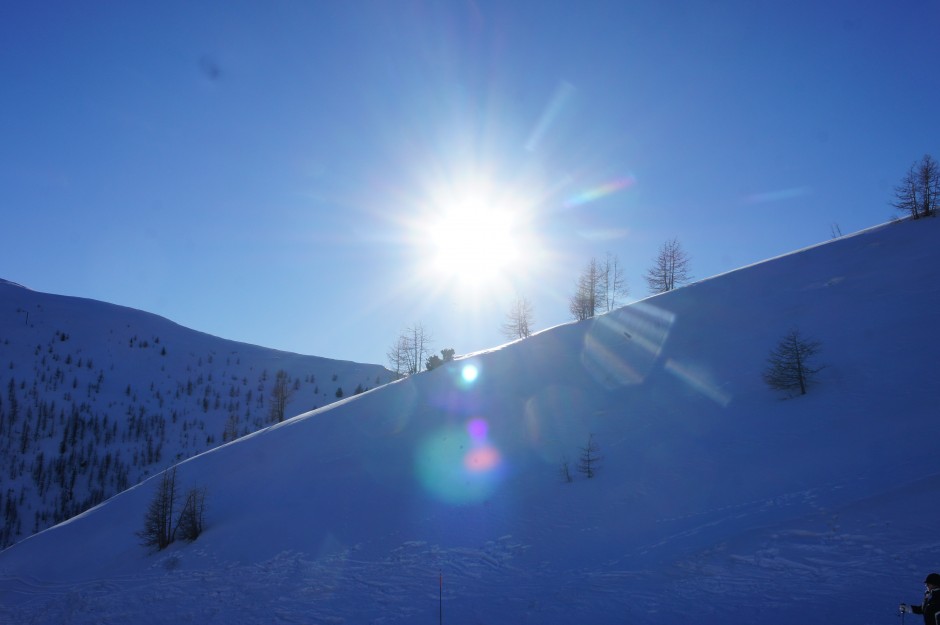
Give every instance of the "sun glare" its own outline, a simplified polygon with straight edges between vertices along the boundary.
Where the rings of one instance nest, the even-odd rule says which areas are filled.
[[[436,271],[445,276],[455,278],[462,282],[477,284],[490,281],[518,258],[518,251],[514,239],[511,215],[484,205],[469,205],[447,209],[429,229],[434,251],[433,263]]]
[[[437,277],[460,287],[488,288],[514,268],[518,268],[524,257],[525,238],[519,224],[521,205],[503,194],[493,192],[487,184],[476,183],[471,190],[452,190],[448,193],[442,193],[433,200],[434,206],[429,209],[425,231],[429,267]]]

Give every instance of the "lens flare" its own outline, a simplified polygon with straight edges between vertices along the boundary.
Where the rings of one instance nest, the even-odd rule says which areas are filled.
[[[472,420],[468,423],[467,430],[473,441],[482,442],[486,440],[488,429],[488,424],[483,418],[477,418]]]
[[[563,81],[557,85],[552,97],[542,114],[536,126],[531,133],[526,143],[525,148],[530,152],[535,152],[539,147],[542,141],[543,137],[555,123],[563,109],[574,94],[575,90],[574,86],[567,82]]]
[[[588,331],[585,335],[581,363],[597,382],[609,389],[625,386],[641,384],[654,367],[675,321],[675,314],[647,304],[638,303],[628,307],[594,318]]]
[[[462,428],[450,427],[441,429],[426,439],[419,447],[415,462],[417,477],[428,493],[442,501],[455,505],[466,505],[481,502],[490,496],[498,486],[502,477],[503,460],[499,450],[487,440],[488,424],[483,418],[473,418]]]
[[[469,364],[462,368],[461,377],[465,383],[473,383],[477,378],[479,374],[478,368],[475,365]]]
[[[722,407],[727,407],[732,398],[731,394],[714,383],[706,371],[689,365],[678,362],[672,359],[668,359],[664,366],[664,369],[683,381],[689,386]]]
[[[554,463],[570,452],[571,440],[579,440],[586,434],[581,421],[571,416],[582,414],[588,411],[588,404],[581,388],[551,385],[542,389],[526,401],[523,418],[524,418],[526,442],[532,451],[537,452],[546,463]]]
[[[634,185],[636,181],[632,174],[628,176],[616,179],[593,188],[585,190],[570,198],[564,203],[568,208],[588,203],[593,202]]]
[[[477,472],[483,472],[488,471],[496,467],[500,462],[500,456],[497,450],[489,446],[482,446],[472,450],[464,456],[464,466],[468,471]]]

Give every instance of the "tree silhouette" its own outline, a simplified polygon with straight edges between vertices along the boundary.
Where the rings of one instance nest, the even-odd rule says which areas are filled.
[[[191,488],[187,492],[177,525],[178,527],[177,531],[183,540],[194,541],[200,536],[204,528],[205,505],[206,491],[204,488]]]
[[[600,447],[593,438],[593,434],[590,434],[586,445],[581,448],[577,470],[588,478],[593,478],[596,474],[599,463],[601,459],[599,453]]]
[[[895,190],[895,201],[891,204],[899,210],[910,213],[913,218],[926,217],[933,215],[940,205],[940,165],[929,155],[924,155],[919,163],[915,162]]]
[[[803,338],[798,329],[793,329],[784,336],[767,359],[768,365],[763,374],[764,382],[773,389],[791,392],[799,389],[801,395],[806,394],[808,388],[815,376],[824,366],[814,367],[808,362],[819,352],[821,345],[818,341],[810,340]]]
[[[174,510],[178,497],[176,482],[176,467],[163,472],[156,491],[145,516],[144,528],[138,534],[144,546],[154,547],[158,550],[162,550],[172,543],[175,537]]]
[[[500,328],[504,336],[511,340],[529,337],[531,333],[531,328],[533,321],[533,308],[531,302],[525,296],[517,296],[506,316],[506,320]]]
[[[690,282],[692,278],[689,272],[689,258],[682,248],[676,237],[662,245],[654,261],[653,265],[648,271],[645,277],[651,294],[656,294],[668,292]]]
[[[625,297],[630,293],[623,275],[623,268],[620,264],[618,257],[608,252],[603,263],[599,265],[600,278],[599,281],[599,292],[603,298],[601,305],[605,312],[610,312],[616,308],[621,298]]]
[[[290,378],[284,370],[278,370],[275,377],[274,384],[271,393],[270,408],[270,421],[276,423],[282,422],[285,417],[287,404],[293,396],[294,390],[290,383]]]
[[[577,281],[575,293],[569,300],[569,310],[573,318],[580,321],[593,317],[602,307],[602,303],[606,301],[606,297],[602,289],[602,270],[596,259],[592,258],[581,273]]]
[[[455,353],[455,350],[451,348],[445,348],[441,350],[441,356],[431,355],[427,360],[425,364],[426,370],[430,371],[448,362],[452,361]]]
[[[399,377],[418,373],[425,364],[431,353],[431,344],[433,340],[422,324],[418,323],[408,328],[399,337],[387,353],[390,367]]]

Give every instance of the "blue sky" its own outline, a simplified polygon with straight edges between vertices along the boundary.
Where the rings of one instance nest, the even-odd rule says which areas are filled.
[[[502,342],[499,327],[516,293],[533,301],[536,329],[568,321],[568,298],[586,261],[612,251],[625,267],[632,300],[647,295],[642,277],[661,243],[676,236],[690,256],[693,275],[704,278],[830,238],[833,223],[845,234],[890,219],[892,189],[910,165],[927,152],[940,157],[936,37],[940,2],[913,0],[903,6],[870,2],[492,2],[68,3],[30,3],[7,7],[0,22],[0,137],[0,276],[41,291],[95,298],[157,313],[184,325],[223,337],[302,353],[384,364],[386,351],[406,325],[423,323],[439,348],[470,352]],[[502,220],[491,228],[469,223],[483,214]]]

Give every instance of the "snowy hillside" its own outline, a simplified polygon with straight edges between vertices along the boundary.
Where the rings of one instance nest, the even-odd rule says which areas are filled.
[[[178,541],[162,552],[149,552],[136,537],[159,482],[154,478],[67,522],[0,552],[0,621],[21,623],[295,623],[604,624],[727,623],[876,625],[895,621],[898,601],[918,602],[925,573],[940,568],[935,522],[940,515],[940,464],[935,440],[938,391],[934,367],[940,346],[935,320],[940,301],[940,220],[930,219],[883,226],[704,281],[585,322],[569,324],[321,408],[185,461],[177,467],[180,485],[206,489],[206,531],[193,543]],[[770,350],[793,327],[822,344],[817,363],[825,366],[806,396],[788,397],[767,387],[761,376]],[[596,442],[601,460],[593,479],[576,470],[587,441]],[[573,481],[561,476],[567,460]]]
[[[0,279],[0,508],[3,512],[0,548],[85,510],[167,466],[270,424],[270,405],[278,371],[285,371],[289,399],[285,412],[288,417],[338,400],[337,394],[347,395],[388,382],[391,374],[382,367],[285,353],[221,339],[181,327],[163,318],[139,311],[91,300],[45,294]]]

